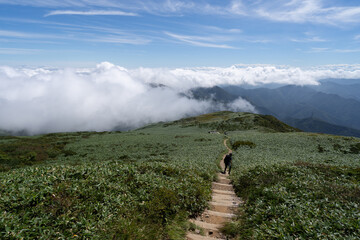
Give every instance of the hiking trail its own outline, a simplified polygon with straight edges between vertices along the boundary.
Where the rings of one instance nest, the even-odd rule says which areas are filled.
[[[234,213],[242,202],[236,195],[234,191],[233,187],[230,183],[229,175],[227,174],[217,173],[217,182],[212,182],[212,199],[209,203],[209,208],[204,211],[202,215],[195,219],[191,219],[190,221],[199,227],[203,229],[204,235],[200,235],[200,231],[194,232],[188,232],[186,238],[188,240],[206,240],[227,239],[220,231],[221,227],[227,222],[230,222],[235,215]],[[228,150],[228,154],[233,151],[227,146],[227,138],[223,141],[225,146]],[[221,160],[220,165],[223,171],[225,166],[224,162],[225,154]]]

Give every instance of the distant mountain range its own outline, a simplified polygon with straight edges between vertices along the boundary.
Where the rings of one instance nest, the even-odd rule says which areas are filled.
[[[335,82],[329,81],[324,81],[319,85],[315,86],[311,86],[311,88],[317,91],[330,94],[335,94],[345,98],[352,98],[356,100],[360,101],[360,83],[354,84],[340,84]]]
[[[306,132],[325,133],[329,134],[345,136],[352,136],[360,138],[360,130],[349,128],[331,124],[317,119],[312,118],[309,118],[305,119],[288,119],[284,121],[286,123],[291,126],[295,127],[302,130]]]
[[[340,97],[339,95],[320,92],[314,90],[309,87],[305,87],[289,85],[275,89],[267,89],[263,88],[255,89],[241,89],[243,88],[233,86],[225,88],[230,94],[245,98],[254,105],[261,107],[266,114],[271,114],[282,120],[289,118],[299,119],[310,118],[316,118],[332,124],[353,128],[360,129],[360,101],[353,99]]]
[[[301,86],[289,85],[276,88],[259,88],[247,89],[240,86],[217,86],[210,88],[198,88],[190,90],[190,94],[194,99],[208,100],[210,99],[216,102],[228,103],[241,96],[255,106],[259,113],[263,114],[272,115],[289,124],[304,131],[326,133],[331,134],[360,137],[360,84],[354,84],[355,80],[346,84],[341,84],[334,82],[326,81],[317,86]]]
[[[229,92],[218,86],[213,86],[215,87],[207,88],[201,88],[203,87],[191,89],[191,90],[186,94],[185,95],[191,98],[197,99],[200,100],[211,100],[217,102],[224,103],[228,103],[233,101],[239,97],[235,93],[234,95]]]

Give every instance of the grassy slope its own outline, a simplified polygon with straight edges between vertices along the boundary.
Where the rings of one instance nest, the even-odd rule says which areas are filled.
[[[81,134],[54,134],[41,137],[33,137],[17,139],[2,139],[2,145],[13,145],[21,148],[17,141],[37,144],[46,142],[43,137],[48,138],[48,142],[67,141],[56,157],[31,162],[32,166],[13,165],[15,169],[0,173],[0,239],[36,238],[47,239],[63,238],[118,239],[142,239],[181,238],[187,229],[181,223],[189,217],[200,213],[206,206],[210,196],[210,184],[218,168],[216,163],[224,148],[221,144],[222,136],[209,134],[205,131],[197,128],[180,128],[176,126],[168,127],[156,126],[156,127],[125,133]],[[27,154],[19,149],[20,159]],[[7,157],[16,158],[15,154],[6,153]],[[31,152],[37,152],[38,146],[31,148]]]
[[[359,239],[360,232],[360,140],[356,138],[304,133],[261,133],[253,131],[243,131],[230,133],[232,143],[238,147],[234,154],[234,166],[232,177],[236,192],[247,203],[240,209],[240,213],[236,222],[225,227],[225,232],[233,236],[237,236],[241,239]]]
[[[0,165],[5,172],[0,173],[0,237],[6,239],[56,238],[127,239],[181,239],[186,230],[185,219],[201,212],[210,196],[210,184],[218,167],[216,162],[224,149],[222,143],[223,135],[208,134],[208,130],[226,131],[236,148],[232,176],[237,193],[246,200],[236,223],[224,228],[228,235],[251,239],[284,238],[294,239],[325,238],[341,239],[360,236],[358,203],[359,183],[359,139],[325,135],[301,133],[271,117],[246,113],[219,112],[181,120],[171,123],[157,124],[135,131],[124,133],[82,133],[54,134],[36,137],[18,138],[0,137]]]
[[[202,115],[195,117],[183,119],[167,124],[172,125],[174,124],[184,126],[197,126],[201,128],[205,128],[215,130],[222,132],[230,131],[243,130],[256,130],[260,132],[300,132],[300,130],[292,127],[286,124],[281,122],[274,117],[269,115],[261,115],[249,113],[237,113],[229,112],[223,111],[225,112],[220,112]]]

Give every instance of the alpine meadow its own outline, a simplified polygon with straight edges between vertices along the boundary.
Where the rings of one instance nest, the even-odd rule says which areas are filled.
[[[186,233],[195,227],[186,220],[200,215],[206,209],[211,198],[211,184],[220,170],[219,163],[226,149],[223,144],[224,138],[229,138],[235,156],[231,178],[236,194],[245,201],[238,208],[236,219],[223,227],[224,236],[243,239],[277,239],[281,238],[316,239],[357,239],[359,235],[360,154],[360,139],[354,138],[301,132],[269,116],[246,113],[219,112],[172,122],[155,124],[129,132],[97,132],[59,133],[28,137],[1,137],[1,200],[1,238],[6,239],[184,239]]]

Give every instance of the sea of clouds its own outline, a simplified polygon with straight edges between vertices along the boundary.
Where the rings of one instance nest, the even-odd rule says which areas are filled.
[[[107,131],[115,128],[130,129],[161,121],[169,121],[217,110],[223,110],[256,112],[255,107],[245,100],[240,98],[229,104],[214,104],[211,100],[201,101],[189,98],[182,94],[193,88],[229,84],[239,85],[244,84],[250,85],[273,84],[317,85],[319,80],[327,78],[360,78],[360,67],[338,66],[331,66],[319,68],[305,69],[281,66],[263,65],[236,65],[226,68],[211,67],[170,69],[166,68],[147,68],[127,69],[104,61],[93,68],[64,68],[60,69],[42,68],[16,68],[0,65],[0,129],[16,132],[25,131],[30,134],[71,131]]]

